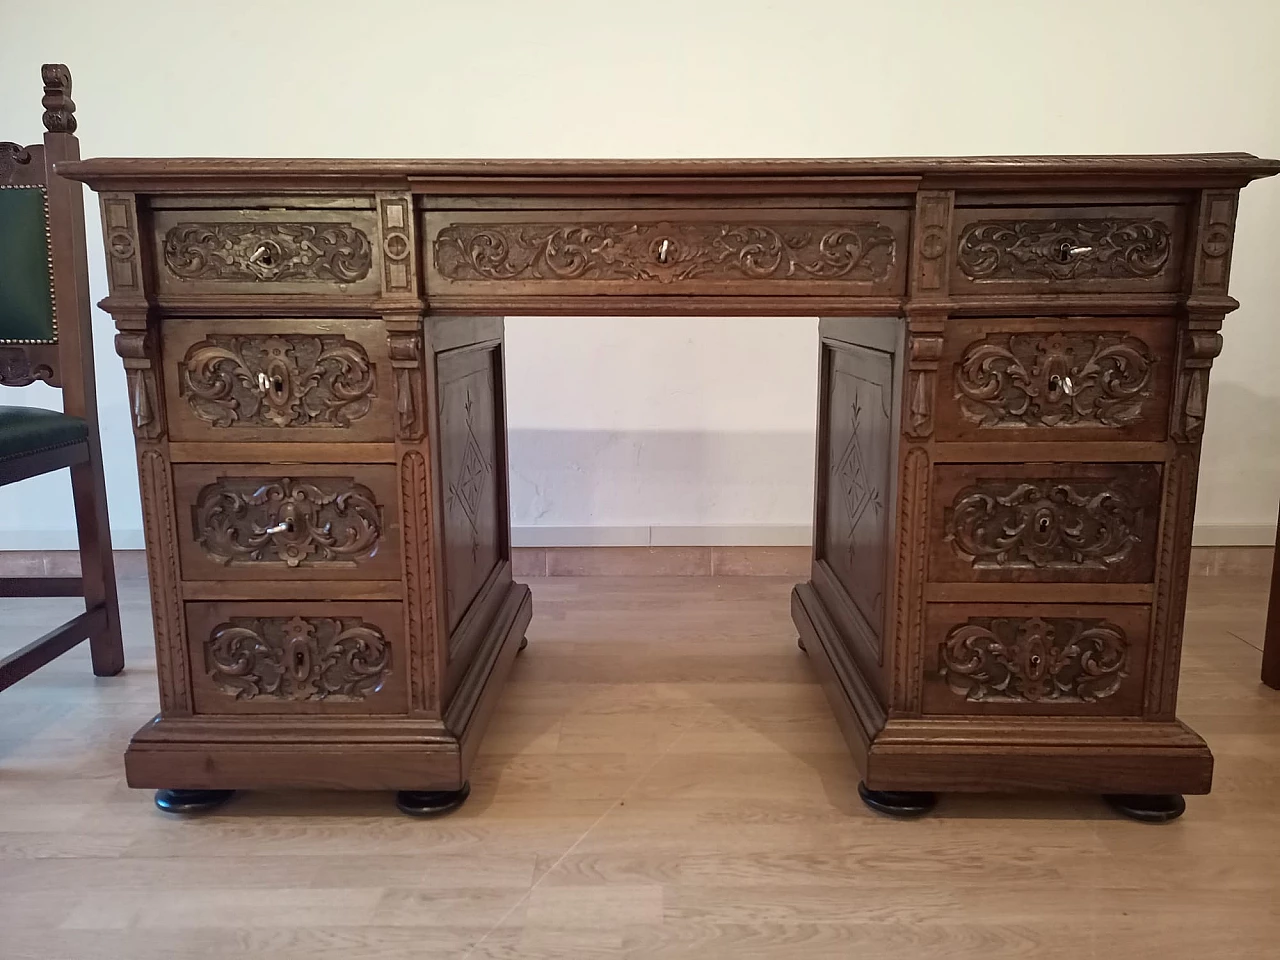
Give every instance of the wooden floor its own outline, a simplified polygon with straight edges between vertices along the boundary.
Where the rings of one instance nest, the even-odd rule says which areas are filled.
[[[116,680],[94,680],[82,649],[0,695],[0,955],[4,960],[244,958],[331,960],[394,958],[818,958],[1155,960],[1280,957],[1280,695],[1258,684],[1265,580],[1219,577],[1193,583],[1180,713],[1209,740],[1218,761],[1213,795],[1191,799],[1184,819],[1160,828],[1119,820],[1091,797],[947,797],[925,821],[897,822],[873,815],[856,800],[856,773],[788,620],[789,579],[553,579],[534,581],[535,613],[529,643],[488,734],[470,802],[447,820],[415,821],[396,814],[389,794],[242,795],[216,815],[183,820],[162,814],[122,783],[121,754],[129,735],[157,705],[145,591],[140,580],[123,585],[129,668]],[[2,601],[0,620],[15,647],[67,609],[62,601]]]

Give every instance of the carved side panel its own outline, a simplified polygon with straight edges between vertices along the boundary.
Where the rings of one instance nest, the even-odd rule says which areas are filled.
[[[933,604],[928,611],[929,662],[924,707],[927,714],[1003,713],[1051,715],[1064,710],[1089,715],[1121,716],[1138,714],[1141,710],[1148,609],[1141,605],[1117,606],[990,605]]]
[[[187,604],[188,625],[198,676],[194,694],[198,714],[376,714],[405,712],[406,673],[399,604],[382,602],[297,603],[221,602]]]
[[[498,413],[496,406],[497,353],[492,345],[448,351],[437,356],[439,403],[439,450],[442,485],[446,620],[451,635],[500,559],[503,531],[500,527],[500,488],[506,479],[498,474],[499,460]]]
[[[886,559],[888,547],[890,498],[889,468],[892,445],[893,363],[892,355],[856,345],[827,343],[829,362],[825,461],[827,465],[825,511],[821,556],[867,623],[878,645],[873,655],[879,659],[886,597]]]
[[[930,578],[935,581],[1076,582],[1150,582],[1154,572],[1162,471],[1154,464],[1093,464],[1031,463],[981,465],[941,464],[936,467],[934,530],[931,539]]]

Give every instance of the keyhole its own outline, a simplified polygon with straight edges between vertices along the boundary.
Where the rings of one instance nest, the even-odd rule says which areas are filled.
[[[1056,258],[1059,263],[1066,263],[1070,261],[1074,251],[1074,245],[1070,241],[1064,240],[1059,245],[1056,251]]]
[[[272,388],[277,396],[281,396],[284,391],[284,382],[282,378],[278,376],[272,377]]]
[[[1034,667],[1038,667],[1041,662],[1041,657],[1038,655],[1033,655],[1029,658],[1030,660],[1030,664]]]
[[[1038,521],[1038,526],[1040,533],[1047,533],[1051,524],[1047,517],[1041,517]]]
[[[667,264],[672,242],[668,239],[663,239],[658,246],[657,258],[660,264]]]
[[[265,245],[259,245],[249,259],[249,262],[253,264],[260,264],[268,267],[272,265],[273,261],[270,248]]]
[[[302,650],[296,650],[294,656],[295,669],[296,669],[300,672],[306,667],[306,656]]]

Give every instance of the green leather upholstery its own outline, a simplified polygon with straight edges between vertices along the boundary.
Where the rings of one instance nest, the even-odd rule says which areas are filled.
[[[56,342],[56,331],[49,256],[44,191],[33,187],[0,187],[0,340]]]
[[[0,462],[46,449],[70,445],[87,440],[88,428],[85,420],[46,409],[14,406],[0,406]]]

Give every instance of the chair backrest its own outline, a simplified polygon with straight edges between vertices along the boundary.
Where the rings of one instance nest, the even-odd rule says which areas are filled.
[[[0,386],[24,386],[39,380],[63,388],[63,411],[84,417],[95,405],[82,186],[54,174],[55,162],[80,158],[70,74],[65,64],[47,64],[42,67],[44,143],[29,145],[0,141]]]

